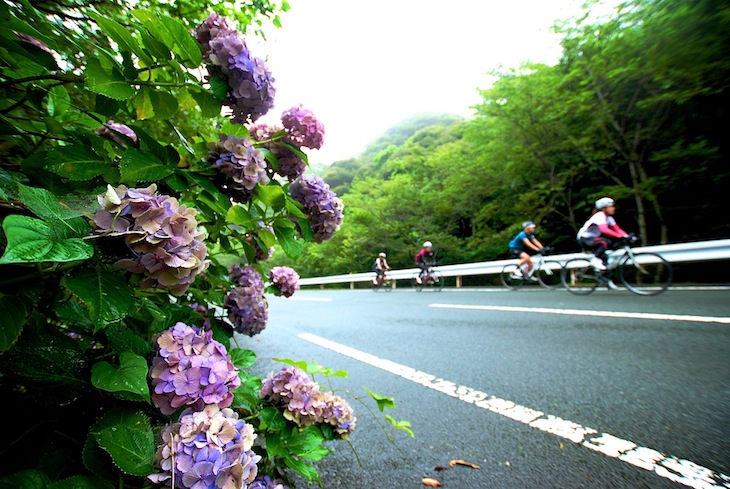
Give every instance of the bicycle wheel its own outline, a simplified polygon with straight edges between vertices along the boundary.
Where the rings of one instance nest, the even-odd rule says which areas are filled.
[[[377,280],[376,279],[374,280],[370,280],[370,288],[375,292],[377,292],[380,286]]]
[[[619,268],[621,281],[628,289],[637,294],[648,296],[656,295],[664,291],[671,285],[673,273],[671,265],[663,258],[660,255],[652,253],[634,253],[632,258],[627,254],[621,263]]]
[[[536,274],[540,284],[544,287],[549,289],[553,289],[561,285],[561,279],[562,263],[555,261],[545,261],[536,272]]]
[[[506,287],[512,290],[516,290],[523,286],[525,281],[521,273],[516,264],[509,264],[504,266],[500,275],[501,283]]]
[[[441,273],[437,271],[433,271],[430,275],[430,286],[436,291],[441,291],[443,287],[443,277]]]
[[[563,268],[561,274],[561,280],[564,287],[573,294],[580,295],[587,295],[593,292],[598,285],[601,277],[601,271],[595,269],[590,263],[590,259],[582,258],[575,258],[567,262]]]
[[[423,284],[418,282],[419,277],[419,273],[415,273],[417,274],[414,274],[411,281],[413,286],[417,292],[421,292],[423,288]]]

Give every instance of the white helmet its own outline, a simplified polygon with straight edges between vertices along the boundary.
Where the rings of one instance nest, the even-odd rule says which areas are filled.
[[[615,203],[613,199],[609,197],[605,197],[598,199],[595,203],[595,207],[600,210],[601,209],[615,205]]]
[[[379,257],[384,258],[386,257],[386,254],[384,252],[380,252],[382,253],[379,253]]]
[[[432,247],[432,243],[429,241],[427,241],[423,243],[423,247],[426,248],[430,248]]]
[[[526,221],[522,223],[522,228],[524,229],[528,227],[536,227],[535,223],[531,221]]]

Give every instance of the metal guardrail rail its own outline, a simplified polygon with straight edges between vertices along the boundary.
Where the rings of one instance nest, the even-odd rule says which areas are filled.
[[[638,247],[632,249],[637,253],[644,252],[658,253],[671,263],[709,261],[730,259],[730,239]],[[465,276],[499,274],[505,265],[511,263],[516,263],[517,259],[505,259],[493,261],[439,266],[435,267],[445,277],[461,277]],[[320,285],[342,283],[366,282],[372,280],[375,272],[365,272],[321,277],[303,278],[299,280],[299,285]],[[418,268],[390,270],[387,275],[393,280],[411,279],[413,275],[418,272]],[[559,261],[562,265],[572,258],[587,256],[584,252],[564,254],[549,255],[548,260]]]

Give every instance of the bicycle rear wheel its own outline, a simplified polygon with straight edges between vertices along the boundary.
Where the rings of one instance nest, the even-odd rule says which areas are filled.
[[[503,267],[500,277],[502,284],[506,287],[512,290],[516,290],[524,285],[525,281],[521,273],[516,264],[508,264]]]
[[[437,271],[433,271],[430,275],[430,284],[432,288],[436,291],[441,291],[443,287],[443,277],[441,273]]]
[[[549,289],[553,289],[561,285],[561,279],[562,263],[555,261],[545,261],[536,272],[537,277],[541,285]]]
[[[563,268],[561,274],[561,280],[564,287],[570,292],[577,295],[587,295],[593,292],[599,283],[601,272],[595,269],[590,263],[590,259],[582,258],[575,258],[567,262]]]
[[[641,295],[650,296],[659,294],[663,292],[671,285],[673,273],[671,265],[663,258],[660,255],[652,253],[634,253],[632,258],[628,254],[622,261],[619,268],[621,280],[628,289],[637,294]]]

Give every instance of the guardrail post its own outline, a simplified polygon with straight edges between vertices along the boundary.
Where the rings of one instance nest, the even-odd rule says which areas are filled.
[[[461,288],[462,286],[462,278],[461,276],[457,276],[456,279],[456,288]]]
[[[354,282],[351,281],[350,284],[350,289],[353,290],[354,290],[355,287]],[[352,273],[354,272],[350,272],[350,275],[354,274]]]

